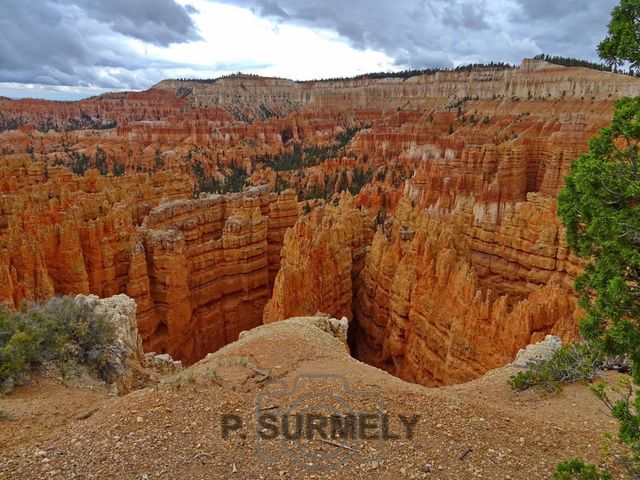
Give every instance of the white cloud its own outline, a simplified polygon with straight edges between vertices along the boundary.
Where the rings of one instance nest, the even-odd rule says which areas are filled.
[[[361,51],[351,47],[334,32],[324,29],[307,28],[295,25],[278,24],[272,20],[259,17],[247,9],[205,1],[182,0],[192,4],[199,11],[192,17],[204,40],[189,43],[175,44],[167,48],[151,46],[146,49],[147,55],[169,62],[177,62],[186,66],[165,70],[173,76],[213,77],[241,70],[246,73],[280,76],[298,80],[353,75],[369,71],[392,70],[393,59],[382,53],[369,49]]]
[[[142,90],[165,78],[210,78],[239,71],[264,75],[301,79],[351,76],[367,72],[411,68],[444,67],[476,62],[505,61],[514,63],[541,52],[595,59],[595,45],[604,35],[610,9],[616,0],[594,0],[583,5],[583,0],[416,0],[164,0],[69,0],[3,0],[0,4],[0,83],[0,93],[8,96],[39,95],[56,98],[97,94],[110,90]],[[74,87],[72,92],[60,90],[61,86]]]
[[[112,91],[111,89],[107,89],[92,87],[70,86],[56,86],[36,84],[8,82],[0,82],[0,96],[2,96],[16,99],[21,98],[37,98],[41,99],[66,101],[77,100]]]
[[[54,69],[49,76],[40,72],[29,86],[19,82],[0,82],[0,94],[12,97],[34,97],[72,99],[103,93],[108,90],[144,89],[165,78],[212,78],[239,71],[269,76],[279,76],[298,80],[355,75],[366,72],[397,69],[392,58],[371,49],[359,50],[350,46],[336,33],[326,29],[280,24],[270,19],[260,17],[248,9],[202,0],[179,0],[182,7],[192,6],[191,19],[201,39],[166,45],[150,43],[143,38],[135,38],[100,28],[98,22],[91,18],[83,18],[83,25],[90,26],[92,33],[89,49],[101,62],[80,62],[74,71],[68,71],[63,74]],[[65,91],[55,84],[74,83],[73,90]],[[36,84],[38,78],[48,78],[47,82],[53,86]]]

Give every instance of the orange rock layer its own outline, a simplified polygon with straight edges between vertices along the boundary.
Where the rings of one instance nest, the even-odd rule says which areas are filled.
[[[56,294],[93,293],[105,298],[123,292],[136,299],[139,328],[146,348],[192,362],[236,339],[239,332],[262,323],[262,310],[272,291],[268,273],[277,271],[284,231],[297,220],[297,202],[292,191],[276,196],[268,186],[251,189],[243,194],[213,195],[190,201],[191,189],[187,178],[163,174],[126,176],[117,178],[100,176],[94,171],[84,177],[63,174],[63,167],[54,167],[50,180],[35,187],[25,187],[20,193],[3,196],[5,227],[0,232],[0,301],[16,308],[23,300],[42,300]]]
[[[238,332],[261,322],[320,312],[351,319],[351,347],[359,357],[402,377],[431,386],[465,381],[509,360],[517,349],[551,331],[568,338],[575,334],[577,313],[571,285],[581,266],[569,252],[555,210],[555,198],[575,156],[586,149],[588,138],[609,122],[615,98],[640,94],[640,78],[526,60],[518,69],[481,68],[401,78],[306,82],[238,76],[208,82],[164,81],[145,92],[111,94],[78,102],[0,101],[0,300],[15,307],[24,299],[40,299],[60,293],[128,294],[136,299],[141,333],[146,347],[190,362],[236,338]],[[267,183],[240,194],[192,197],[200,188],[242,187]],[[296,148],[313,148],[316,156],[295,159]],[[299,199],[305,212],[320,203],[287,232],[298,217]],[[359,130],[349,141],[343,135],[355,127]],[[333,195],[348,189],[357,195]]]
[[[553,229],[554,218],[539,207],[538,217],[531,214],[532,206],[527,203],[516,206],[511,217],[505,218],[501,230],[515,229],[509,244],[492,232],[486,235],[483,243],[465,233],[474,229],[461,218],[455,223],[432,217],[419,208],[412,209],[407,197],[400,204],[392,227],[387,235],[377,231],[362,272],[353,315],[355,350],[361,359],[381,367],[402,378],[431,386],[464,382],[473,379],[491,369],[508,363],[519,349],[552,333],[569,340],[575,337],[578,313],[576,302],[562,265],[553,264],[558,256],[566,256],[557,226]],[[518,249],[517,240],[525,244],[529,241],[538,247],[535,253],[526,254]],[[535,236],[538,226],[555,231]],[[525,229],[529,236],[528,240],[518,237]]]
[[[137,290],[128,292],[142,304],[138,317],[140,333],[149,349],[159,352],[169,352],[174,357],[194,361],[237,339],[241,331],[250,329],[262,323],[262,311],[271,293],[270,272],[277,271],[280,258],[273,253],[280,250],[284,233],[297,219],[297,203],[292,192],[286,192],[280,196],[272,194],[268,185],[247,190],[241,194],[217,195],[204,195],[196,200],[177,201],[163,204],[151,210],[141,227],[142,249],[146,257],[146,276],[149,280],[148,286],[142,282]]]
[[[516,205],[511,215],[504,218],[501,230],[516,229],[512,244],[504,244],[504,239],[493,232],[484,238],[494,248],[490,254],[473,234],[486,231],[465,223],[474,219],[462,217],[442,221],[419,207],[412,208],[410,198],[406,195],[400,202],[392,224],[386,231],[379,227],[368,247],[372,232],[370,223],[355,206],[351,199],[343,199],[337,207],[326,207],[302,218],[286,235],[281,268],[272,297],[265,310],[265,323],[291,316],[320,312],[352,319],[349,335],[352,352],[360,359],[407,380],[433,386],[457,383],[473,379],[491,369],[508,363],[519,349],[551,333],[568,340],[575,338],[578,313],[566,266],[577,267],[566,259],[567,252],[557,224],[546,204],[532,201]],[[519,240],[524,244],[538,245],[535,252],[511,259],[509,252],[518,251],[516,241],[526,231],[531,238]],[[538,225],[547,230],[535,237]]]
[[[365,246],[370,243],[372,232],[368,221],[361,211],[356,208],[353,198],[347,193],[342,195],[339,206],[328,204],[314,210],[300,219],[286,234],[284,240],[286,248],[283,252],[281,266],[275,281],[272,297],[264,310],[264,324],[296,316],[308,316],[319,312],[324,313],[330,312],[335,318],[352,317],[352,298],[356,280],[362,267],[365,254]]]

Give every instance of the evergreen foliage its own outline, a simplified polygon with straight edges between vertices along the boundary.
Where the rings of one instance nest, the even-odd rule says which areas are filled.
[[[334,158],[345,148],[361,128],[359,127],[347,127],[345,131],[336,138],[336,143],[328,146],[302,146],[299,142],[294,143],[292,149],[286,151],[282,154],[274,158],[266,158],[261,161],[265,167],[269,167],[277,172],[282,171],[300,170],[312,166],[316,166],[327,160]]]
[[[601,341],[608,352],[620,355],[629,355],[633,358],[635,379],[640,381],[640,371],[635,367],[640,366],[640,168],[637,149],[640,138],[640,97],[622,99],[616,102],[614,116],[611,126],[602,129],[599,135],[591,139],[588,152],[577,159],[572,166],[570,175],[565,179],[565,186],[558,199],[558,213],[567,228],[567,241],[578,256],[591,260],[587,266],[584,274],[577,279],[576,288],[581,295],[581,306],[587,310],[587,316],[581,325],[581,331],[586,338]]]
[[[559,56],[552,56],[545,54],[541,54],[534,57],[534,59],[547,61],[547,62],[568,67],[580,67],[592,69],[594,70],[611,72],[613,70],[611,66],[603,64],[575,58]]]
[[[620,99],[616,102],[611,126],[601,129],[598,135],[590,140],[588,152],[575,160],[558,200],[558,212],[567,230],[567,240],[575,253],[588,261],[584,274],[577,278],[576,287],[587,315],[581,326],[583,336],[601,346],[606,353],[631,357],[634,384],[640,383],[640,168],[638,157],[638,145],[640,141],[640,97]],[[620,0],[620,4],[613,9],[607,37],[598,46],[598,54],[611,65],[629,64],[636,68],[640,62],[640,0]],[[617,401],[611,401],[602,383],[594,389],[596,396],[609,408],[619,425],[618,438],[631,452],[626,460],[625,465],[629,478],[640,478],[640,398],[630,381],[625,394]],[[565,466],[561,464],[557,466],[556,475]]]
[[[58,297],[41,304],[31,303],[23,305],[19,311],[10,311],[0,306],[0,392],[5,392],[27,380],[33,371],[46,362],[58,365],[62,370],[70,363],[75,362],[90,366],[101,378],[106,379],[112,374],[107,359],[110,346],[114,343],[116,334],[114,326],[103,317],[95,314],[84,304],[77,303],[73,297]]]
[[[619,4],[611,11],[611,20],[608,26],[608,34],[606,38],[602,40],[598,46],[598,53],[602,59],[606,61],[609,65],[622,66],[627,63],[634,69],[640,68],[640,0],[621,0]]]
[[[95,164],[96,168],[102,176],[109,174],[108,173],[107,156],[105,151],[98,145],[96,148],[95,160]]]
[[[587,464],[580,460],[571,460],[559,463],[554,473],[550,478],[550,480],[611,480],[612,478],[608,472],[598,468],[592,464]]]
[[[125,167],[119,162],[115,160],[114,159],[112,166],[112,174],[115,176],[121,176],[123,175],[125,171]]]
[[[224,183],[206,173],[200,160],[196,160],[192,165],[192,169],[197,181],[197,193],[203,192],[210,193],[216,193],[221,194],[239,192],[245,188],[248,176],[244,168],[235,164],[234,163],[228,171]]]
[[[71,169],[76,175],[83,176],[88,168],[90,167],[91,162],[91,158],[87,155],[83,153],[74,150],[69,152],[71,160]]]
[[[414,76],[423,75],[433,75],[439,72],[458,72],[482,69],[496,69],[503,70],[516,68],[512,65],[504,62],[491,62],[489,63],[478,63],[462,65],[451,68],[444,68],[409,69],[393,72],[375,72],[359,75],[352,77],[338,77],[298,81],[295,83],[307,83],[330,82],[354,80],[399,78],[406,79]],[[237,78],[238,79],[245,79],[266,78],[256,74],[238,72],[236,73],[224,75],[213,79],[183,78],[174,79],[174,80],[189,83],[213,84],[223,79]],[[278,77],[265,77],[268,78],[281,79]]]
[[[545,393],[554,393],[562,390],[562,384],[567,382],[590,381],[601,370],[603,358],[602,351],[596,346],[586,343],[564,346],[554,353],[551,358],[544,360],[531,362],[526,369],[509,378],[509,384],[515,391],[522,391],[534,387]]]

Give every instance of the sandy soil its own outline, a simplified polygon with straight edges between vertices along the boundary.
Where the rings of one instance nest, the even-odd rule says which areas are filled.
[[[0,409],[8,417],[0,421],[0,479],[76,478],[115,479],[291,479],[322,478],[375,479],[420,478],[447,479],[547,479],[557,461],[577,457],[617,469],[617,460],[604,454],[604,431],[614,431],[616,424],[584,385],[568,385],[562,393],[545,397],[532,392],[514,394],[505,382],[515,372],[511,366],[496,370],[475,381],[452,387],[429,389],[407,383],[351,358],[336,339],[315,328],[281,323],[259,328],[162,384],[117,398],[92,384],[81,388],[64,386],[54,379],[39,379],[0,400]],[[401,435],[398,439],[355,441],[350,438],[322,441],[318,439],[287,442],[256,439],[256,416],[268,412],[277,416],[287,411],[298,413],[306,411],[383,412],[388,416],[390,433]],[[244,426],[222,438],[223,415],[238,415]],[[400,416],[420,415],[414,438],[407,438]],[[334,375],[326,378],[308,378],[317,373]],[[274,388],[273,381],[286,383],[281,390]],[[615,383],[617,375],[609,374],[605,380]],[[275,460],[266,464],[258,458]],[[297,389],[291,388],[298,377]]]

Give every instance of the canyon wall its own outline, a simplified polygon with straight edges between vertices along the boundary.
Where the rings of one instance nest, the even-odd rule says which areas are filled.
[[[279,265],[279,252],[286,229],[297,220],[298,208],[293,192],[275,195],[268,186],[252,188],[242,194],[206,195],[191,201],[191,188],[187,177],[165,174],[102,177],[92,170],[83,177],[71,175],[64,167],[51,167],[47,181],[30,185],[29,176],[12,175],[16,189],[2,195],[2,222],[0,230],[0,301],[15,309],[24,300],[43,300],[54,295],[71,294],[95,294],[104,298],[124,292],[136,301],[139,330],[147,349],[192,362],[236,339],[239,332],[261,324],[263,308],[271,292],[270,272],[274,277]],[[34,167],[29,159],[26,164],[14,163],[14,174],[27,167],[42,177],[42,165]]]
[[[285,240],[281,273],[265,313],[265,321],[283,318],[305,299],[304,314],[319,310],[334,316],[346,315],[351,321],[350,336],[351,351],[360,359],[407,380],[431,386],[464,382],[511,361],[517,350],[552,333],[567,341],[577,338],[577,325],[582,313],[577,306],[572,283],[583,267],[569,250],[554,202],[573,159],[587,148],[587,139],[610,119],[613,100],[621,94],[638,94],[638,80],[624,80],[630,90],[617,88],[614,82],[584,86],[588,79],[573,77],[575,87],[567,94],[563,69],[534,62],[524,64],[517,75],[529,75],[527,99],[504,97],[504,90],[494,90],[495,99],[473,90],[447,110],[390,112],[356,135],[350,148],[359,158],[366,157],[369,164],[378,162],[372,181],[357,196],[356,203],[363,211],[342,204],[340,212],[324,209],[322,225],[337,232],[376,228],[372,243],[365,243],[363,264],[340,260],[341,270],[334,267],[340,251],[351,249],[351,239],[325,233],[322,226],[311,227],[314,212],[299,221]],[[342,287],[340,295],[319,295],[323,285],[345,285],[348,277],[351,292]],[[412,172],[400,186],[389,181],[389,170]],[[302,282],[295,278],[293,265],[299,265],[312,282]],[[356,222],[353,218],[341,223],[339,219],[367,211],[369,221]],[[428,103],[438,94],[424,86]],[[513,86],[513,94],[522,95],[521,87]],[[318,232],[317,240],[309,231]]]
[[[190,196],[190,187],[186,178],[169,176],[165,173],[122,177],[117,179],[102,177],[93,172],[83,177],[72,175],[63,167],[51,168],[48,181],[29,185],[29,177],[11,176],[16,182],[16,189],[2,194],[2,219],[0,231],[0,270],[3,280],[0,284],[0,300],[15,308],[24,300],[42,300],[56,294],[95,293],[103,298],[126,291],[130,258],[136,242],[136,223],[154,206],[164,200]],[[42,165],[34,166],[27,162],[43,176]]]
[[[272,296],[264,311],[264,323],[279,321],[294,316],[306,316],[322,313],[332,312],[332,316],[352,318],[352,297],[365,256],[365,248],[371,241],[372,232],[370,222],[364,214],[355,207],[355,201],[348,192],[341,196],[338,206],[330,204],[315,209],[301,218],[285,235],[281,266],[276,278]]]
[[[262,323],[262,311],[271,294],[270,272],[277,271],[280,259],[279,252],[286,229],[294,224],[298,216],[297,205],[289,191],[277,197],[267,185],[250,189],[240,194],[216,195],[202,195],[198,200],[184,200],[165,203],[151,210],[140,228],[150,288],[130,293],[136,300],[142,294],[142,305],[151,306],[138,313],[139,329],[146,346],[155,351],[170,352],[174,357],[194,361],[237,339],[239,333]]]
[[[344,110],[345,105],[354,110],[367,110],[389,111],[401,108],[423,107],[440,99],[463,98],[473,98],[480,100],[510,99],[516,97],[523,100],[535,98],[544,99],[552,98],[605,99],[609,96],[629,96],[637,93],[638,83],[633,77],[619,76],[582,68],[568,68],[538,60],[524,60],[520,68],[479,68],[471,70],[445,71],[404,78],[395,78],[298,82],[284,79],[241,76],[220,79],[210,82],[195,82],[175,80],[165,80],[156,85],[154,89],[173,92],[185,92],[192,108],[221,107],[234,113],[259,118],[266,112],[283,116],[301,110],[321,112]]]
[[[400,203],[392,226],[388,232],[378,231],[368,254],[357,291],[353,315],[355,352],[360,359],[379,366],[404,379],[431,386],[464,382],[477,377],[491,369],[508,363],[519,349],[551,333],[569,340],[575,338],[578,313],[570,281],[557,272],[565,270],[556,257],[567,257],[552,215],[541,218],[551,223],[536,223],[527,203],[517,205],[511,216],[505,218],[499,229],[514,232],[508,240],[459,219],[442,220],[429,215],[419,208],[412,208],[409,198],[405,197]],[[521,244],[536,245],[535,253],[527,253],[518,248]],[[480,243],[473,234],[478,230],[486,234]],[[539,234],[540,227],[554,231]],[[525,233],[529,239],[520,238]]]
[[[510,361],[519,349],[550,334],[558,335],[568,341],[576,338],[579,314],[571,280],[579,268],[574,258],[569,257],[558,221],[549,209],[550,205],[531,195],[530,201],[517,203],[499,225],[476,224],[472,214],[452,216],[444,221],[420,207],[414,207],[407,194],[400,201],[391,224],[377,229],[374,235],[371,223],[350,197],[343,198],[338,205],[317,209],[301,219],[286,235],[281,268],[276,280],[273,296],[265,308],[264,323],[285,319],[290,315],[307,315],[317,312],[352,319],[349,334],[352,353],[361,360],[384,369],[406,380],[432,386],[465,382]]]
[[[111,94],[75,102],[0,99],[0,301],[15,309],[23,300],[41,300],[56,294],[94,294],[104,297],[125,293],[136,300],[139,329],[146,348],[191,362],[235,339],[240,331],[261,323],[320,312],[350,319],[350,344],[354,355],[405,379],[433,386],[468,380],[509,361],[517,349],[549,333],[573,339],[579,314],[571,286],[582,267],[569,251],[555,211],[555,199],[573,159],[587,148],[588,139],[610,121],[614,101],[624,95],[640,95],[640,78],[525,59],[519,68],[482,67],[404,77],[306,82],[238,75],[211,81],[163,81],[147,91]]]

